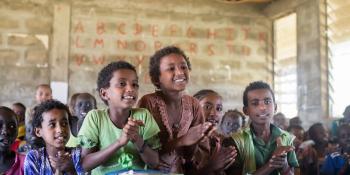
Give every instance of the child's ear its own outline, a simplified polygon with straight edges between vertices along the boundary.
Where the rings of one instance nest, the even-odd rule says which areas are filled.
[[[274,106],[274,110],[276,114],[277,108],[277,104],[275,102]]]
[[[248,114],[247,107],[244,106],[243,109],[244,114],[248,116],[250,116]]]
[[[42,137],[41,130],[41,128],[34,128],[34,132],[37,137]]]
[[[107,94],[107,90],[103,88],[101,88],[99,92],[102,99],[108,101],[109,98]]]

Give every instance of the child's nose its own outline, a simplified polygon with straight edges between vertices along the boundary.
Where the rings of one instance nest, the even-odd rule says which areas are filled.
[[[184,70],[179,66],[177,66],[175,70],[175,72],[177,75],[181,75],[184,74]]]
[[[4,135],[8,135],[9,134],[9,130],[7,126],[5,125],[6,126],[2,126],[1,130],[1,134]]]
[[[127,85],[126,88],[127,92],[132,92],[136,89],[135,88],[134,86],[130,84],[131,85]]]

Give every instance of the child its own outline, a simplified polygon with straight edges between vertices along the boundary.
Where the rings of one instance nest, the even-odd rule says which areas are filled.
[[[26,154],[31,150],[34,149],[38,149],[45,146],[45,142],[41,139],[34,136],[36,135],[33,135],[33,130],[32,121],[29,121],[27,124],[26,128],[25,143],[21,145],[20,146],[17,150],[18,152]]]
[[[26,107],[21,103],[15,103],[12,105],[12,109],[15,113],[17,117],[18,125],[18,134],[17,138],[14,142],[11,147],[11,150],[16,151],[21,146],[25,144],[24,138],[25,134],[25,124],[24,126],[25,115]]]
[[[289,120],[289,126],[298,126],[302,127],[302,122],[300,118],[300,117],[297,116],[292,118]]]
[[[54,100],[48,100],[43,102],[36,107],[33,114],[33,119],[32,123],[34,135],[45,142],[45,147],[36,150],[32,150],[28,152],[25,160],[24,169],[26,175],[34,175],[43,174],[47,175],[54,174],[84,174],[81,164],[80,158],[81,150],[77,148],[69,148],[65,147],[70,135],[70,132],[68,119],[70,115],[69,109],[65,105],[58,101]]]
[[[284,114],[280,112],[278,113],[273,116],[273,124],[278,127],[282,129],[283,130],[287,130],[288,125],[288,121]]]
[[[225,138],[230,137],[231,134],[237,132],[242,128],[244,127],[245,121],[245,115],[236,109],[234,110],[228,110],[223,116],[221,120],[220,126],[220,130],[223,135]]]
[[[71,147],[76,147],[79,143],[77,136],[78,133],[87,113],[91,110],[97,108],[96,105],[96,99],[91,94],[87,93],[77,93],[72,96],[72,97],[71,101],[75,101],[69,104],[73,106],[69,108],[71,108],[73,112],[72,118],[70,120],[71,132],[71,136],[66,146]]]
[[[350,174],[349,157],[350,159],[350,126],[346,124],[344,124],[339,126],[338,131],[337,137],[338,141],[340,147],[339,150],[328,155],[327,156],[323,165],[321,169],[321,174],[328,175],[334,175],[332,174],[341,175],[346,175]]]
[[[124,61],[120,61],[110,63],[99,72],[97,82],[97,88],[102,101],[109,107],[106,109],[90,111],[87,115],[78,134],[78,137],[83,150],[82,152],[83,158],[83,167],[87,172],[93,169],[92,174],[105,174],[111,172],[117,173],[128,169],[139,170],[145,168],[145,163],[152,168],[158,166],[158,153],[154,150],[160,147],[159,139],[157,136],[159,129],[153,117],[146,109],[136,108],[132,108],[137,99],[139,86],[138,81],[138,77],[134,66]]]
[[[234,162],[234,158],[237,156],[236,151],[234,147],[225,148],[221,146],[221,141],[222,137],[219,133],[215,132],[209,137],[209,140],[204,142],[204,141],[199,143],[199,147],[204,147],[203,149],[199,149],[195,154],[195,158],[198,170],[197,174],[224,174],[224,169]],[[222,115],[223,106],[222,102],[222,98],[217,92],[208,89],[204,89],[197,92],[193,97],[199,100],[199,103],[201,107],[206,121],[211,122],[214,126],[218,125],[220,119]],[[209,152],[204,152],[199,150],[209,150]]]
[[[293,143],[294,143],[295,149],[297,153],[298,151],[298,149],[301,143],[304,142],[305,131],[304,130],[300,125],[292,125],[288,127],[287,131],[294,135],[295,136],[296,136]]]
[[[243,96],[243,112],[250,117],[251,121],[250,126],[245,128],[239,132],[233,134],[230,138],[225,141],[224,145],[235,145],[238,151],[237,161],[227,170],[228,174],[288,174],[294,174],[294,167],[298,167],[298,164],[295,153],[293,149],[293,136],[287,132],[271,124],[271,120],[277,108],[273,91],[267,83],[261,81],[257,81],[249,84],[244,91]]]
[[[336,136],[338,132],[338,130],[337,132],[339,126],[345,124],[350,125],[350,105],[348,105],[345,109],[343,113],[343,117],[339,119],[337,119],[333,121],[332,120],[331,126],[331,130],[332,136]]]
[[[309,136],[309,138],[315,142],[314,148],[317,152],[317,154],[320,160],[323,160],[327,153],[327,149],[329,142],[329,135],[327,130],[323,124],[321,123],[315,123],[310,127],[308,132]]]
[[[160,164],[158,168],[162,171],[174,173],[183,173],[185,164],[191,166],[192,162],[192,156],[197,143],[205,136],[211,135],[210,134],[213,129],[210,122],[204,123],[204,118],[197,100],[190,96],[184,94],[184,91],[189,81],[189,71],[191,67],[188,57],[184,54],[182,50],[176,47],[170,46],[157,51],[150,59],[149,68],[149,73],[152,83],[157,89],[155,93],[148,94],[142,97],[139,102],[139,106],[147,108],[152,114],[161,130],[159,135],[162,146],[160,153]]]
[[[52,98],[52,90],[50,86],[51,85],[45,84],[41,84],[37,86],[35,97],[35,102],[36,104],[34,106],[43,102],[47,100],[53,99]],[[26,114],[25,123],[29,122],[31,119],[32,121],[33,109],[35,107],[32,107],[28,109]]]
[[[0,174],[9,175],[22,175],[24,174],[23,169],[23,167],[25,156],[10,150],[10,146],[15,140],[17,136],[18,130],[18,126],[16,114],[9,108],[2,106],[0,106]]]
[[[24,140],[25,132],[25,117],[26,107],[21,103],[17,102],[12,105],[12,109],[16,114],[18,118],[17,117],[18,121],[18,139],[23,140]]]

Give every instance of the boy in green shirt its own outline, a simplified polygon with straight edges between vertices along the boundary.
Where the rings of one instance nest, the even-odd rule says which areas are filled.
[[[134,66],[124,61],[112,62],[101,70],[98,76],[97,84],[100,97],[108,107],[107,109],[90,111],[87,115],[78,134],[79,140],[82,147],[82,164],[85,171],[93,170],[91,174],[108,174],[106,173],[131,169],[136,170],[145,169],[145,164],[151,167],[155,167],[159,164],[158,152],[154,150],[159,148],[160,144],[158,136],[159,128],[151,114],[145,109],[132,107],[136,102],[139,88],[137,75]]]
[[[243,105],[244,103],[243,111],[251,120],[250,126],[241,130],[240,132],[232,134],[230,138],[224,141],[224,145],[232,145],[236,146],[238,153],[236,161],[226,172],[229,174],[245,174],[265,175],[269,174],[273,175],[284,174],[294,174],[294,167],[298,166],[297,160],[293,145],[294,136],[270,123],[277,108],[273,91],[267,83],[260,81],[249,83],[243,94]]]

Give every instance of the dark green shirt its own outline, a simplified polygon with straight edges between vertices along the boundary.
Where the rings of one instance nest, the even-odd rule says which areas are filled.
[[[255,152],[256,168],[258,169],[268,162],[271,157],[277,146],[276,142],[276,138],[282,134],[282,133],[281,129],[280,129],[275,126],[271,124],[270,126],[271,134],[269,141],[266,144],[261,138],[257,138],[252,129],[251,128],[251,133],[253,140],[253,141],[255,148]],[[296,155],[294,151],[287,153],[287,156],[288,162],[291,167],[298,167],[298,163]],[[270,174],[279,174],[277,173],[279,172],[275,171],[274,172]]]

